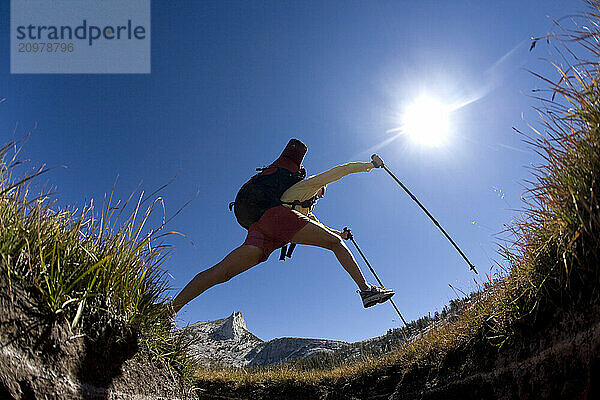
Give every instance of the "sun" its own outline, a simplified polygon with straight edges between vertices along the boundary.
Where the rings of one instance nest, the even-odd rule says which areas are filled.
[[[403,131],[413,140],[418,143],[430,146],[438,146],[442,144],[446,141],[450,128],[450,123],[449,119],[450,113],[450,108],[434,98],[427,96],[423,96],[418,98],[406,108],[403,117]]]

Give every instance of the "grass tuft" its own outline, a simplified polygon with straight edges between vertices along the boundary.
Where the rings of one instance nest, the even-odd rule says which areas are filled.
[[[173,232],[163,232],[164,223],[154,230],[145,227],[161,201],[159,197],[144,208],[143,192],[123,203],[115,202],[111,192],[97,217],[92,201],[81,209],[57,209],[55,202],[48,193],[42,192],[34,197],[30,196],[30,181],[48,170],[43,167],[34,172],[17,177],[20,164],[17,158],[21,151],[21,145],[11,142],[0,149],[0,271],[11,282],[17,281],[41,304],[42,312],[51,323],[57,322],[68,326],[73,336],[83,335],[93,340],[97,339],[107,324],[113,326],[110,340],[118,342],[130,337],[138,338],[142,348],[156,361],[161,361],[185,373],[193,368],[182,344],[169,334],[170,326],[165,314],[164,300],[167,289],[166,274],[162,267],[169,254],[169,246],[163,242]]]

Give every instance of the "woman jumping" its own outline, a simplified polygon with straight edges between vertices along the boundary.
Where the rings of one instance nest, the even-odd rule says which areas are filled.
[[[324,196],[326,185],[352,173],[369,172],[374,168],[380,168],[384,163],[378,156],[374,156],[372,162],[353,162],[337,166],[320,174],[305,178],[306,172],[301,163],[307,151],[306,145],[297,139],[291,139],[279,158],[242,186],[234,202],[230,205],[234,210],[239,223],[249,231],[243,244],[229,253],[224,259],[212,267],[197,274],[169,304],[170,314],[174,317],[183,306],[211,287],[224,282],[266,260],[275,249],[282,248],[282,260],[285,256],[287,245],[293,246],[299,244],[321,247],[333,251],[339,262],[358,286],[360,295],[365,308],[387,301],[394,295],[394,291],[370,284],[365,279],[352,254],[342,239],[348,240],[349,229],[342,232],[329,228],[318,221],[312,212],[317,200]],[[290,256],[291,250],[286,253]]]

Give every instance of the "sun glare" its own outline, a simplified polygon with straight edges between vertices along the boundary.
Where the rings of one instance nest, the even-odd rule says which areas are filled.
[[[411,137],[411,139],[419,143],[431,146],[437,146],[443,144],[446,139],[450,129],[449,119],[450,109],[439,101],[433,98],[426,96],[419,98],[413,103],[408,106],[404,114],[403,121],[403,131]]]

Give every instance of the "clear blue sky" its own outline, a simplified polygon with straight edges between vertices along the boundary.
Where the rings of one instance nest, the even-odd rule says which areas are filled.
[[[510,127],[527,130],[527,123],[537,123],[530,91],[543,85],[523,68],[554,74],[542,60],[551,50],[542,42],[530,53],[528,39],[552,30],[552,20],[584,10],[583,2],[575,0],[487,1],[289,2],[254,2],[152,1],[152,74],[146,75],[10,75],[9,71],[9,1],[0,4],[0,43],[3,59],[0,68],[0,123],[6,143],[16,126],[17,139],[37,122],[38,126],[24,151],[33,164],[64,165],[39,180],[55,187],[59,204],[79,206],[92,199],[99,205],[118,175],[117,194],[123,199],[140,184],[149,193],[179,174],[163,194],[169,214],[200,193],[170,224],[170,229],[185,233],[195,244],[174,237],[173,255],[166,263],[173,287],[180,290],[196,273],[213,265],[244,240],[245,232],[226,208],[241,184],[253,174],[255,168],[275,160],[290,137],[302,139],[310,148],[304,163],[310,175],[349,160],[369,160],[370,150],[390,136],[385,132],[398,125],[397,114],[424,90],[450,103],[478,99],[452,113],[452,140],[446,147],[422,148],[403,137],[377,150],[394,172],[432,212],[479,268],[478,282],[484,280],[498,256],[495,235],[516,215],[527,165],[538,160]],[[269,260],[225,284],[211,289],[182,310],[179,325],[221,318],[241,310],[251,331],[264,340],[282,336],[317,337],[354,341],[380,335],[400,324],[390,304],[364,310],[354,284],[328,251],[299,245],[292,259],[282,263],[274,253]],[[383,170],[352,176],[332,185],[314,213],[327,225],[338,228],[348,225],[384,282],[396,291],[395,301],[408,321],[439,309],[456,295],[448,284],[467,292],[477,287],[465,263],[437,229]],[[374,281],[364,266],[366,278]]]

